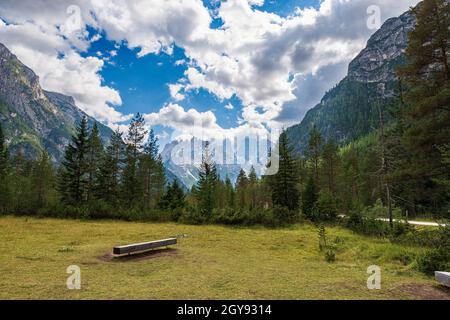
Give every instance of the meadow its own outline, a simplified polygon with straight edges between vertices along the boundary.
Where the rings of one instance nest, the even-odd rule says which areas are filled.
[[[393,244],[386,239],[361,236],[339,227],[327,227],[327,239],[336,245],[336,262],[326,262],[323,253],[319,251],[317,229],[313,224],[304,223],[281,229],[270,229],[259,227],[194,226],[171,223],[142,223],[104,220],[98,221],[43,219],[20,217],[0,217],[0,299],[449,299],[449,291],[437,286],[433,278],[414,271],[413,258],[423,249]],[[112,246],[166,238],[172,236],[178,237],[178,244],[169,250],[158,251],[150,254],[118,259],[111,256]],[[68,265],[78,265],[81,270],[81,290],[68,290],[66,286]],[[371,265],[381,266],[381,290],[371,290],[367,289],[367,268]]]

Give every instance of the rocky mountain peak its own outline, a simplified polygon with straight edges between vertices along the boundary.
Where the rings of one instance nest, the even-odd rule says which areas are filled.
[[[75,127],[83,116],[87,116],[89,127],[96,121],[77,107],[73,98],[59,93],[44,91],[41,87],[39,78],[31,69],[26,66],[0,42],[0,122],[8,138],[9,146],[12,153],[21,152],[29,157],[37,157],[42,150],[47,150],[53,161],[58,162],[62,160],[64,150],[70,140],[71,136],[75,131]],[[103,141],[107,142],[112,133],[111,129],[99,123],[99,129]]]
[[[368,40],[366,48],[350,63],[348,71],[348,76],[351,80],[355,80],[359,82],[370,83],[378,82],[379,83],[384,83],[396,80],[395,66],[401,63],[408,43],[408,34],[414,27],[416,20],[412,12],[409,11],[398,17],[388,19],[376,33]]]

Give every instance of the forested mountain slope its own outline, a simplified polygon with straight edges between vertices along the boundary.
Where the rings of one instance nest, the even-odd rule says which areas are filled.
[[[398,17],[389,19],[382,26],[369,40],[365,49],[350,63],[347,76],[335,87],[325,94],[321,102],[309,111],[301,123],[292,127],[287,130],[289,138],[294,144],[295,150],[299,153],[303,152],[307,144],[309,133],[314,126],[318,128],[325,139],[333,139],[338,143],[342,145],[365,135],[378,126],[378,120],[379,116],[377,104],[384,108],[389,104],[389,100],[394,99],[397,86],[396,67],[404,63],[404,53],[408,43],[408,34],[413,28],[415,24],[415,16],[409,11]]]

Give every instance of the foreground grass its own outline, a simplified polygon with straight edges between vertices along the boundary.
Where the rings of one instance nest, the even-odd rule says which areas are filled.
[[[330,241],[338,240],[337,262],[328,264],[319,252],[316,228],[309,224],[300,225],[287,229],[272,230],[261,228],[236,228],[217,226],[192,226],[173,224],[130,223],[117,221],[84,221],[2,217],[0,223],[0,299],[26,298],[47,299],[355,299],[411,299],[424,297],[417,290],[438,290],[432,278],[426,277],[416,272],[408,265],[410,258],[419,253],[420,249],[392,245],[386,240],[362,237],[340,228],[327,228]],[[159,239],[184,234],[175,250],[137,260],[105,260],[114,245]],[[81,268],[82,290],[67,290],[66,285],[66,267],[75,264]],[[368,275],[365,269],[374,264],[382,267],[382,290],[368,290],[366,284]]]

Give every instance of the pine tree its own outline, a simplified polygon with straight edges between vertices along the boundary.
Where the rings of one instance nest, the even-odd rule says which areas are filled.
[[[97,123],[94,123],[92,130],[88,139],[87,153],[86,157],[87,163],[88,178],[87,187],[87,200],[89,201],[93,199],[95,191],[97,185],[97,181],[99,173],[99,164],[103,156],[103,145],[100,136],[98,128]]]
[[[31,175],[31,186],[33,201],[33,210],[43,208],[51,202],[54,195],[55,180],[55,176],[54,169],[47,152],[42,152],[40,159],[34,164]]]
[[[405,100],[409,107],[407,115],[408,127],[403,138],[404,143],[411,158],[411,166],[403,169],[402,176],[408,176],[410,181],[414,182],[415,187],[414,191],[419,203],[433,212],[438,213],[448,204],[447,189],[435,181],[448,176],[448,171],[442,164],[442,156],[438,147],[450,143],[450,69],[449,65],[450,41],[450,3],[445,0],[425,0],[414,10],[417,20],[416,28],[409,33],[409,44],[406,50],[407,65],[400,70],[399,75],[407,86]]]
[[[310,177],[307,183],[304,191],[302,197],[302,211],[304,215],[308,218],[315,221],[316,215],[317,204],[319,197],[319,192],[318,187],[313,177]]]
[[[8,149],[6,143],[6,141],[1,124],[0,125],[0,214],[4,214],[8,212],[10,198],[9,173],[9,158]]]
[[[290,210],[294,210],[298,208],[299,204],[299,193],[297,188],[298,182],[298,178],[297,165],[293,156],[293,152],[288,139],[287,133],[283,130],[279,138],[278,144],[279,160],[279,167],[278,172],[270,177],[269,181],[272,194],[272,199],[273,205],[287,208]]]
[[[115,206],[118,204],[118,200],[120,196],[120,185],[122,169],[124,160],[125,146],[122,138],[122,134],[118,129],[111,135],[110,143],[107,147],[105,152],[100,162],[99,170],[96,188],[96,197],[105,201],[110,205]]]
[[[66,149],[65,156],[60,169],[59,176],[59,190],[64,203],[76,206],[84,203],[87,199],[87,186],[89,181],[88,170],[88,165],[86,157],[88,150],[88,141],[87,118],[83,117],[79,125],[78,124],[76,135],[72,137],[72,141]]]
[[[209,148],[209,143],[206,143],[203,153],[202,158],[202,162],[199,173],[199,180],[194,190],[198,205],[199,210],[202,215],[206,217],[210,217],[215,206],[215,201],[214,196],[215,194],[217,181],[219,180],[217,173],[216,166],[212,159]]]
[[[308,143],[308,147],[306,153],[306,155],[311,164],[312,168],[312,173],[314,178],[317,184],[319,181],[319,170],[320,160],[322,153],[323,143],[323,139],[321,134],[315,125],[311,131]]]
[[[179,208],[184,208],[186,203],[185,204],[185,200],[186,196],[177,179],[173,179],[175,180],[170,184],[168,186],[166,191],[162,197],[159,203],[159,207],[163,209],[167,209],[172,210]]]
[[[228,175],[227,174],[225,181],[226,202],[226,206],[229,208],[233,208],[234,209],[236,204],[235,201],[235,191],[233,187],[232,183]]]
[[[331,140],[326,143],[323,149],[322,157],[323,159],[322,169],[324,177],[324,184],[332,195],[336,195],[337,188],[336,183],[338,173],[338,169],[340,160],[339,155],[339,149],[337,145]]]
[[[254,167],[252,165],[248,178],[248,191],[249,205],[250,209],[253,209],[257,207],[258,203],[258,191],[259,183],[257,175]]]
[[[237,202],[237,206],[240,208],[246,208],[248,203],[247,198],[247,191],[249,183],[249,180],[246,173],[243,169],[241,169],[236,180],[236,188]]]
[[[142,194],[142,186],[139,182],[137,171],[139,163],[139,157],[144,147],[144,139],[148,132],[145,128],[145,122],[143,117],[138,113],[131,121],[126,139],[127,146],[126,151],[126,160],[122,182],[122,194],[125,204],[129,207],[137,206]]]
[[[141,186],[142,194],[142,199],[144,207],[148,208],[152,207],[158,203],[164,191],[165,181],[165,175],[163,163],[158,151],[158,140],[154,134],[154,130],[150,130],[149,137],[147,142],[144,147],[144,151],[140,156],[138,168],[138,175]]]

